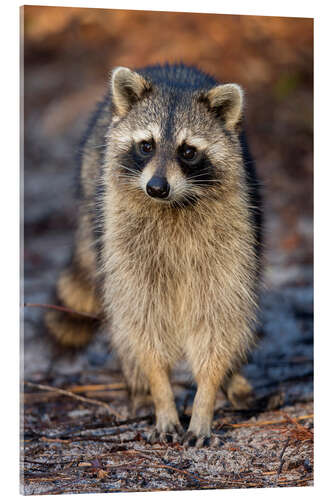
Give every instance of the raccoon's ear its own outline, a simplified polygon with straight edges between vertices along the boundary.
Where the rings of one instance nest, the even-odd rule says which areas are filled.
[[[120,116],[124,116],[136,102],[140,100],[151,88],[151,84],[144,79],[141,75],[125,67],[117,67],[112,71],[111,80],[112,102],[115,112]]]
[[[223,120],[227,129],[232,130],[236,129],[240,122],[242,117],[244,96],[242,88],[238,85],[233,83],[216,86],[205,94],[205,100],[208,101],[209,108],[215,111]]]

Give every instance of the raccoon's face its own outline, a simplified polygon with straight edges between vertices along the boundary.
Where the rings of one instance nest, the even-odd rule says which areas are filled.
[[[120,187],[135,197],[139,194],[157,202],[179,207],[194,203],[198,198],[217,196],[223,189],[224,183],[230,172],[240,160],[240,152],[237,129],[242,113],[242,92],[239,86],[234,84],[219,85],[207,91],[193,91],[168,87],[154,84],[140,75],[126,68],[117,68],[112,74],[112,92],[113,122],[110,129],[111,142],[109,156],[112,160],[113,174]]]

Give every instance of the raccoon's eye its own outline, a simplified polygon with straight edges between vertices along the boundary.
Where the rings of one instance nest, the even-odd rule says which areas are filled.
[[[140,148],[141,153],[145,154],[143,155],[151,154],[153,151],[154,147],[153,142],[147,141],[142,141],[139,146]]]
[[[181,148],[180,150],[180,154],[182,158],[183,159],[190,162],[196,159],[197,155],[197,151],[195,147],[184,144]]]

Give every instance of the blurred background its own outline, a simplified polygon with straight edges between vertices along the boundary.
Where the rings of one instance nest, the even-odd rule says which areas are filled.
[[[313,19],[153,12],[28,6],[22,9],[22,52],[24,93],[24,301],[36,304],[52,303],[52,292],[59,272],[69,260],[76,214],[74,177],[75,159],[80,139],[95,105],[107,91],[110,69],[119,65],[134,68],[157,63],[181,61],[195,65],[224,82],[237,82],[244,87],[246,94],[246,126],[250,144],[264,191],[265,219],[265,290],[262,296],[260,329],[263,339],[245,370],[259,397],[270,399],[278,395],[274,408],[282,408],[295,417],[306,414],[308,428],[312,427],[313,335]],[[109,353],[107,336],[102,331],[87,349],[69,354],[57,351],[47,335],[43,322],[44,309],[26,306],[24,313],[24,375],[30,382],[80,390],[85,386],[85,394],[109,403],[125,416],[128,409],[128,397],[113,354]],[[30,384],[24,395],[25,457],[47,461],[48,465],[40,480],[36,479],[33,462],[26,461],[24,493],[45,493],[52,484],[50,478],[59,472],[51,467],[64,457],[70,461],[77,459],[78,449],[73,440],[49,446],[45,436],[58,437],[56,429],[65,429],[68,436],[78,416],[83,429],[93,422],[106,424],[91,405],[79,407],[77,401],[41,392]],[[238,455],[235,447],[224,451],[223,458],[228,470],[238,478],[240,464],[257,475],[257,486],[277,486],[270,470],[276,447],[276,458],[281,454],[283,433],[258,433],[257,429],[245,428],[240,435],[233,430],[225,436],[240,446]],[[311,431],[302,430],[293,447],[289,446],[284,458],[291,463],[285,485],[312,484],[312,450]],[[177,402],[181,405],[184,423],[189,418],[195,387],[188,383],[184,370],[175,374]],[[185,488],[181,480],[155,478],[153,472],[147,469],[142,485],[143,490],[158,488]],[[87,475],[74,465],[64,475],[72,474],[71,491],[87,491]],[[215,468],[197,459],[195,453],[191,458],[192,472],[208,478],[214,486]],[[147,420],[123,433],[130,447],[146,430]],[[216,404],[222,411],[220,425],[229,418],[231,422],[240,421],[249,416],[223,412],[226,404],[221,392]],[[138,489],[138,478],[128,473],[125,479],[119,472],[120,489]],[[267,474],[244,457],[254,457],[251,440]],[[88,491],[104,491],[105,485],[92,479]],[[276,419],[267,405],[266,420]],[[103,390],[111,381],[119,390]],[[177,464],[180,454],[176,449],[173,459]],[[208,455],[215,464],[214,452],[209,449]],[[89,445],[82,452],[89,455]]]

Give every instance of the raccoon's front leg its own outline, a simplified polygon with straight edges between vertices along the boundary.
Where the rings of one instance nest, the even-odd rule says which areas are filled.
[[[220,442],[217,437],[211,438],[211,429],[217,392],[223,379],[222,387],[234,407],[249,407],[253,399],[253,393],[252,388],[246,379],[238,373],[236,373],[230,377],[223,377],[221,371],[210,373],[202,369],[196,377],[198,385],[197,392],[195,397],[192,411],[192,415],[189,428],[183,439],[183,443],[192,446],[200,447],[209,444],[216,445]]]
[[[219,387],[222,377],[220,373],[213,375],[206,370],[203,369],[196,375],[197,389],[193,405],[191,420],[188,430],[185,435],[183,440],[183,444],[191,446],[201,447],[209,444],[216,445],[218,441],[217,439],[211,440],[211,428],[217,391]]]
[[[152,434],[150,435],[149,440],[152,444],[158,441],[172,441],[177,440],[178,436],[182,434],[183,430],[180,423],[169,378],[168,368],[159,363],[156,359],[150,359],[145,362],[146,373],[149,383],[151,395],[155,406],[156,425]]]

